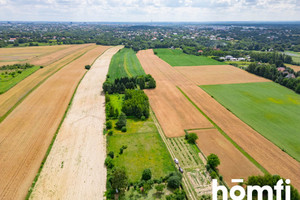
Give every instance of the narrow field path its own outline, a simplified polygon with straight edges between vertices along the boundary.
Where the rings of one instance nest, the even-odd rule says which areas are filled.
[[[0,124],[0,164],[1,168],[0,173],[0,199],[24,199],[37,173],[43,159],[54,135],[64,115],[75,89],[85,72],[84,66],[88,64],[92,64],[101,54],[109,48],[105,46],[97,46],[79,58],[67,65],[49,78],[40,86],[29,95],[25,99],[22,103],[7,116]]]
[[[104,165],[104,161],[106,156],[106,142],[103,133],[103,125],[105,122],[105,99],[102,93],[102,85],[106,78],[111,58],[117,51],[123,47],[118,46],[109,49],[104,54],[99,57],[85,76],[78,87],[69,111],[59,131],[56,139],[31,196],[29,199],[102,199],[106,186],[106,169]]]

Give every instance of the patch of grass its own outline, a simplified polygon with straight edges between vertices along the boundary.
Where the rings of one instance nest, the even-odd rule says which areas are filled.
[[[189,55],[182,52],[182,50],[178,49],[173,50],[171,49],[154,49],[154,51],[158,57],[159,56],[162,59],[168,63],[172,66],[191,66],[210,65],[222,65],[227,64],[215,60],[205,56],[201,56]]]
[[[278,84],[271,82],[266,82],[264,83],[254,83],[232,84],[218,85],[200,86],[202,88],[233,113],[242,120],[268,139],[285,151],[297,160],[300,161],[300,113],[300,96],[292,91]]]
[[[113,109],[118,109],[119,111],[119,113],[121,113],[123,102],[125,95],[123,94],[111,94],[113,95],[109,95],[110,99],[110,101],[111,105],[115,108]]]
[[[113,80],[117,78],[125,77],[129,77],[141,75],[145,75],[145,73],[139,61],[136,56],[135,52],[132,49],[124,48],[114,55],[111,61],[108,74],[110,78],[110,80]]]
[[[128,132],[124,133],[119,130],[113,129],[114,132],[113,136],[107,136],[108,148],[108,152],[112,150],[115,154],[114,163],[116,166],[123,167],[126,169],[130,182],[135,182],[140,180],[144,169],[150,168],[152,172],[152,178],[158,178],[166,176],[170,172],[175,171],[174,165],[165,145],[159,135],[155,125],[151,116],[148,120],[144,121],[133,119],[127,119],[127,131]],[[123,154],[119,155],[119,150],[123,145],[127,145],[127,149],[123,150]],[[116,122],[116,120],[113,120],[113,127]]]
[[[1,74],[5,72],[1,71],[0,72],[0,94],[2,94],[7,91],[14,86],[27,77],[32,74],[39,69],[40,69],[40,66],[34,66],[34,67],[23,70],[22,69],[22,73],[20,74],[16,72],[14,77],[10,75]]]

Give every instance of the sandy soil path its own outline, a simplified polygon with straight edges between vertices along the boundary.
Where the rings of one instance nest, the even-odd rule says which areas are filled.
[[[0,95],[0,117],[1,117],[7,113],[10,109],[36,86],[42,81],[46,79],[48,77],[52,75],[58,70],[65,65],[71,62],[79,56],[83,54],[91,49],[96,47],[96,45],[92,45],[88,44],[90,45],[84,45],[79,48],[76,50],[72,49],[74,50],[71,54],[66,56],[60,60],[57,61],[47,66],[42,69],[40,69],[31,75],[20,82],[15,86],[3,94]]]
[[[38,180],[30,199],[102,199],[106,186],[106,170],[104,166],[104,162],[106,155],[106,146],[105,137],[103,134],[103,125],[105,121],[105,102],[104,95],[101,93],[102,89],[102,85],[106,78],[111,58],[121,47],[117,46],[108,50],[100,57],[96,61],[81,82],[76,92],[70,109],[64,121]]]
[[[0,125],[0,164],[1,168],[0,173],[0,199],[24,199],[40,166],[42,161],[67,107],[78,83],[86,71],[83,67],[87,64],[92,64],[96,58],[110,47],[97,46],[85,54],[69,64],[49,78],[39,87],[30,94],[26,98]]]

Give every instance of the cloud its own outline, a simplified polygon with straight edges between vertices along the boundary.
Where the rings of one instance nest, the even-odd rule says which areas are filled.
[[[227,21],[238,21],[243,20],[247,21],[284,20],[300,20],[299,9],[300,11],[300,0],[125,0],[35,0],[0,0],[0,20],[13,20],[32,21],[36,20],[57,21],[144,21]]]

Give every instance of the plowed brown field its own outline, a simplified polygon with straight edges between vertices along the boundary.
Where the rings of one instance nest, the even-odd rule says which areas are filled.
[[[156,89],[148,90],[144,90],[149,97],[152,109],[153,109],[158,120],[163,130],[167,137],[176,137],[185,135],[184,129],[188,129],[203,128],[212,127],[212,125],[180,92],[173,83],[169,81],[168,76],[172,76],[172,74],[162,73],[159,68],[152,66],[159,64],[155,62],[156,60],[151,58],[147,58],[149,54],[145,51],[140,51],[137,55],[146,73],[150,73],[155,77],[157,85]],[[177,71],[176,73],[181,76]],[[153,55],[154,58],[157,57]]]
[[[215,100],[204,91],[165,62],[155,56],[152,50],[147,50],[138,52],[138,57],[146,72],[152,74],[154,78],[163,83],[168,82],[180,87],[187,96],[232,139],[243,149],[267,170],[273,174],[278,174],[285,178],[291,179],[292,183],[296,188],[300,189],[300,163],[295,160],[272,143],[239,119]],[[151,106],[153,103],[152,96],[159,95],[168,95],[168,90],[163,93],[149,95]],[[184,109],[187,111],[181,114],[189,115],[189,109]],[[167,117],[169,118],[173,117],[169,115],[161,116],[161,118]],[[229,177],[232,178],[240,178],[238,177]],[[166,110],[167,114],[170,111]],[[163,75],[156,75],[160,73]],[[226,170],[232,170],[231,168]]]
[[[262,175],[263,173],[252,163],[237,149],[235,148],[233,144],[228,141],[223,135],[221,135],[217,129],[205,129],[203,130],[196,130],[190,131],[197,134],[199,138],[197,141],[197,144],[202,151],[206,157],[212,153],[218,155],[221,163],[218,167],[220,173],[224,178],[226,182],[230,187],[236,185],[231,183],[232,177],[238,178],[242,178],[246,179],[248,176],[255,175]]]
[[[246,71],[230,65],[211,65],[209,66],[195,66],[179,67],[175,67],[176,70],[195,83],[195,84],[200,85],[226,84],[239,83],[262,82],[269,82],[270,80],[251,74],[247,72]]]
[[[0,117],[2,117],[6,113],[19,101],[27,94],[36,86],[45,79],[53,74],[58,70],[65,65],[69,63],[78,57],[91,49],[96,47],[96,45],[79,45],[80,48],[74,49],[74,52],[70,52],[71,54],[66,56],[60,60],[57,61],[47,66],[42,69],[40,69],[28,77],[23,80],[15,86],[3,94],[0,95]]]
[[[62,118],[74,91],[79,81],[85,72],[84,66],[87,64],[92,64],[95,59],[110,47],[98,46],[89,51],[81,57],[72,62],[56,73],[48,79],[39,87],[30,94],[0,125],[0,164],[1,168],[0,173],[0,199],[24,199],[39,168],[47,150]]]

